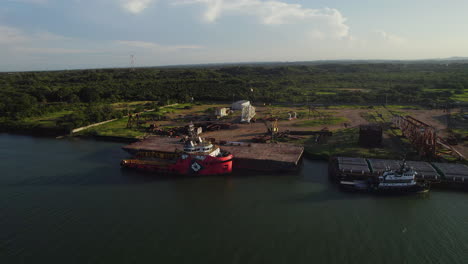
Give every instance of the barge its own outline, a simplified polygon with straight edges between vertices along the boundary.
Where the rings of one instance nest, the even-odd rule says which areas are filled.
[[[284,144],[280,143],[276,144],[247,143],[243,142],[226,142],[220,141],[218,144],[223,151],[228,152],[233,155],[232,162],[232,171],[239,170],[272,171],[292,171],[298,168],[304,151],[304,147],[290,144]],[[132,155],[171,155],[184,152],[184,143],[180,138],[176,138],[155,136],[151,136],[143,140],[124,146],[123,149]]]
[[[383,193],[407,193],[427,191],[430,185],[428,181],[420,177],[418,172],[405,161],[387,160],[343,157],[336,157],[331,160],[329,168],[329,175],[335,181],[344,189],[349,190]],[[418,163],[412,162],[410,163],[419,167],[425,167]]]
[[[427,191],[430,186],[441,187],[446,185],[468,188],[468,166],[462,164],[440,163],[434,163],[419,161],[408,161],[404,162],[396,160],[373,159],[342,157],[335,157],[330,160],[329,167],[329,174],[330,178],[342,187],[348,190],[388,192],[414,192]]]
[[[468,189],[468,166],[463,164],[441,163],[433,163],[434,168],[439,172],[443,179],[442,183],[446,186],[453,187],[460,187]]]

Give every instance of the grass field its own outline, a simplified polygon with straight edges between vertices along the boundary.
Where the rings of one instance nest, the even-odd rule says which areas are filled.
[[[318,95],[334,95],[337,93],[335,92],[321,91],[315,93]]]
[[[456,92],[455,90],[437,89],[424,89],[424,91],[429,92],[440,92],[449,91],[453,94],[451,98],[456,101],[464,102],[468,102],[468,89],[464,89],[463,93],[461,94],[456,94]]]
[[[111,104],[112,107],[117,110],[123,110],[127,109],[131,110],[137,107],[138,106],[143,106],[146,104],[153,103],[153,101],[133,101],[129,102],[120,102]]]
[[[342,117],[332,116],[331,116],[321,119],[306,120],[295,123],[294,126],[303,127],[310,127],[324,125],[334,125],[344,123],[348,121],[346,118]]]
[[[35,125],[39,125],[45,127],[55,127],[56,125],[56,121],[61,118],[69,114],[73,113],[73,111],[69,110],[65,110],[67,111],[62,111],[50,113],[44,115],[39,117],[33,117],[24,119],[24,123]]]
[[[314,156],[326,158],[333,156],[347,156],[356,157],[379,158],[387,158],[400,159],[402,154],[394,151],[389,148],[363,148],[358,145],[359,133],[359,129],[355,128],[350,128],[346,129],[342,129],[335,132],[332,137],[329,138],[327,143],[319,144],[315,144],[313,137],[304,142],[306,154],[307,153]]]
[[[468,102],[468,89],[465,89],[463,94],[455,94],[453,97],[454,100],[464,102]]]
[[[391,112],[386,109],[382,107],[375,107],[375,108],[360,115],[367,121],[371,123],[388,123],[392,122],[393,115],[397,115],[406,116],[410,113],[402,111],[400,110],[404,108],[395,108],[391,109],[390,108]],[[394,109],[398,109],[399,110],[394,110]]]
[[[137,138],[141,138],[147,134],[144,128],[127,128],[128,117],[123,117],[123,118],[101,125],[87,129],[81,132],[77,133],[77,135],[88,135],[97,136],[114,137],[129,138],[133,139]],[[191,104],[177,104],[177,105],[165,107],[161,109],[158,113],[162,115],[168,114],[172,114],[180,112],[184,110],[186,106],[191,106]],[[148,112],[140,114],[143,116],[151,114],[156,112]]]
[[[142,129],[129,129],[125,126],[127,126],[128,118],[125,117],[99,126],[93,127],[77,133],[77,135],[103,136],[113,137],[132,138],[141,138],[147,133]]]

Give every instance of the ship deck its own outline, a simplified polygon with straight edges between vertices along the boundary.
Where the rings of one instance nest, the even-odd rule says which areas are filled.
[[[278,170],[290,170],[296,168],[302,156],[304,149],[302,146],[281,143],[275,144],[247,143],[228,143],[219,147],[223,150],[233,154],[234,158],[233,167],[240,169],[248,169],[269,171]],[[161,152],[172,153],[176,151],[183,151],[183,144],[180,139],[167,137],[151,136],[141,141],[133,143],[123,147],[123,149],[132,154],[140,151]]]
[[[366,160],[366,159],[362,158],[340,157],[337,158],[338,162],[338,169],[342,172],[348,174],[352,174],[356,176],[370,176],[371,172]]]

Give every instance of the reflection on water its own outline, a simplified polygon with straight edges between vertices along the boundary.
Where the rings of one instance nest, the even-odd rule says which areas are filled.
[[[152,174],[120,169],[118,161],[127,155],[120,149],[122,144],[81,140],[60,140],[20,136],[0,135],[0,164],[2,171],[0,179],[0,263],[54,263],[278,263],[464,263],[468,258],[468,193],[433,191],[427,196],[377,197],[369,195],[341,192],[327,180],[327,164],[322,162],[304,161],[298,173],[274,174],[238,172],[228,177],[212,177],[184,178],[156,177]]]

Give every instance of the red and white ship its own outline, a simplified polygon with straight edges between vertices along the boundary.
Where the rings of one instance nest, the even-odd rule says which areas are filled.
[[[170,174],[187,175],[214,175],[231,173],[233,157],[231,153],[223,151],[217,146],[196,136],[193,124],[189,125],[189,136],[185,141],[183,151],[177,151],[173,153],[153,152],[138,152],[132,159],[126,159],[121,161],[121,166],[127,168],[132,168]]]

